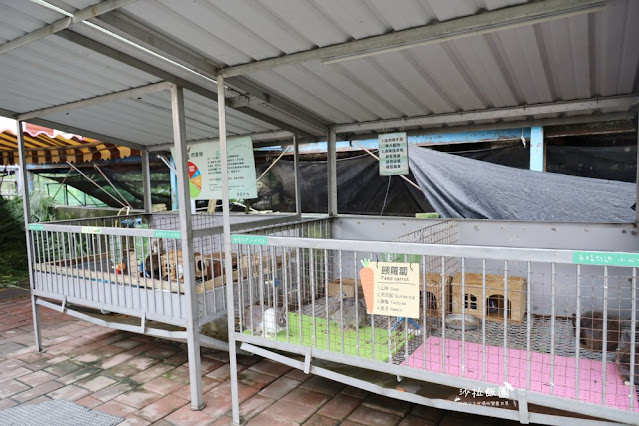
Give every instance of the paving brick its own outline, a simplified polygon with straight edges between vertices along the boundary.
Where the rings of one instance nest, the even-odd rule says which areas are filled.
[[[9,408],[18,404],[9,398],[3,398],[5,399],[0,399],[0,410],[5,410],[3,409]]]
[[[144,344],[144,342],[143,342],[129,338],[125,338],[113,343],[113,345],[119,347],[129,350]]]
[[[187,368],[183,366],[180,366],[168,371],[162,375],[162,377],[175,381],[182,384],[189,384],[189,372]]]
[[[82,388],[78,386],[72,385],[68,385],[64,387],[49,393],[46,395],[53,399],[62,399],[71,401],[75,401],[89,395],[91,391]]]
[[[447,412],[443,418],[439,421],[438,425],[443,426],[473,425],[481,426],[484,425],[492,425],[498,420],[492,418],[470,414],[463,413]]]
[[[134,388],[136,386],[131,383],[118,383],[103,389],[93,394],[92,396],[101,401],[105,402],[110,400]]]
[[[231,395],[231,385],[230,381],[226,381],[213,388],[208,393],[223,398]],[[238,398],[241,403],[256,394],[258,391],[257,389],[247,386],[238,383]]]
[[[395,415],[401,417],[405,416],[409,412],[412,407],[412,404],[408,402],[391,398],[385,396],[374,394],[370,394],[364,401],[362,405],[373,409]]]
[[[276,426],[274,425],[283,426],[296,426],[300,423],[286,418],[280,417],[276,414],[267,413],[263,412],[249,421],[246,426]]]
[[[293,368],[283,364],[278,363],[268,360],[263,360],[256,363],[250,367],[250,369],[261,373],[266,374],[277,377],[279,377],[285,374]]]
[[[398,426],[424,426],[437,425],[437,423],[415,416],[409,414],[409,415],[405,416],[400,422]]]
[[[206,376],[215,380],[224,381],[228,380],[230,377],[230,364],[226,364],[206,374]],[[238,363],[237,368],[238,373],[245,370],[247,366]]]
[[[13,359],[3,360],[0,364],[0,373],[2,373],[14,370],[25,366],[26,364],[25,362],[15,358],[11,358]]]
[[[91,377],[77,382],[76,381],[76,385],[80,386],[92,392],[96,392],[106,387],[116,383],[116,380],[103,376],[98,375],[98,376]]]
[[[0,399],[7,398],[13,395],[18,394],[25,391],[30,390],[30,387],[26,385],[15,380],[9,380],[2,383],[0,387]]]
[[[141,386],[141,388],[149,391],[157,393],[161,395],[167,395],[180,388],[184,385],[173,380],[168,379],[164,377],[158,377],[148,382]]]
[[[150,357],[138,355],[136,353],[136,356],[131,358],[126,361],[126,364],[134,367],[140,370],[145,370],[156,364],[160,362],[157,358]]]
[[[412,415],[429,421],[437,424],[441,418],[446,412],[435,408],[423,405],[417,405],[416,403],[410,413]]]
[[[39,369],[38,371],[25,375],[19,377],[17,380],[32,387],[34,387],[44,383],[48,382],[57,378],[55,375],[46,372]]]
[[[89,366],[80,369],[64,376],[58,378],[56,381],[65,384],[71,384],[88,377],[98,374],[101,370],[95,367]]]
[[[31,389],[26,390],[20,393],[13,396],[12,399],[20,403],[28,401],[56,390],[64,386],[63,384],[58,383],[54,381],[51,381]]]
[[[13,379],[31,374],[33,373],[33,371],[25,367],[19,367],[15,369],[7,371],[1,374],[0,375],[0,383]]]
[[[355,409],[361,405],[362,401],[361,399],[345,394],[339,394],[332,399],[321,408],[318,413],[324,416],[339,420],[347,418]]]
[[[135,412],[136,408],[131,407],[116,401],[111,400],[105,403],[94,408],[95,409],[105,413],[110,414],[121,417],[124,417]]]
[[[295,389],[282,398],[282,400],[293,402],[304,405],[308,405],[317,409],[329,400],[329,396],[321,393],[310,391],[303,389],[299,388]]]
[[[220,361],[224,363],[228,363],[229,361],[229,354],[227,351],[223,351],[215,350],[208,349],[206,352],[206,356],[213,359]]]
[[[313,377],[311,374],[307,374],[302,371],[302,370],[295,368],[285,374],[285,378],[286,377],[302,382],[303,382]]]
[[[134,376],[140,373],[140,370],[130,365],[122,363],[108,369],[102,370],[102,375],[112,378],[119,381],[123,380],[130,379]]]
[[[172,365],[177,367],[178,366],[184,365],[188,360],[188,354],[185,352],[179,352],[177,353],[164,359],[163,362],[167,364]]]
[[[173,347],[172,347],[159,344],[154,346],[151,350],[144,352],[144,355],[147,356],[164,360],[176,354],[179,350]]]
[[[307,420],[304,424],[306,426],[335,426],[341,423],[337,420],[327,417],[321,415],[316,413]]]
[[[344,384],[318,376],[313,376],[302,384],[300,388],[330,395],[335,395],[345,388]]]
[[[134,354],[125,353],[121,353],[114,356],[106,358],[103,358],[101,363],[97,364],[98,367],[104,369],[108,369],[118,365],[129,359],[134,357]]]
[[[221,382],[211,379],[207,377],[202,377],[202,393],[207,393],[213,388],[219,385]],[[190,385],[187,384],[178,389],[171,394],[186,400],[190,400],[191,398],[190,389]]]
[[[67,360],[62,362],[55,364],[43,369],[43,371],[53,374],[58,377],[64,376],[74,372],[84,367],[82,365],[74,362],[70,360]]]
[[[173,369],[175,367],[160,363],[153,366],[131,377],[130,379],[140,383],[144,383],[149,381]]]
[[[275,402],[275,400],[258,394],[259,395],[255,395],[244,402],[240,405],[239,414],[242,419],[248,420],[254,417]]]
[[[150,404],[162,398],[162,395],[152,392],[138,388],[124,393],[114,398],[114,400],[138,409],[141,409]]]
[[[126,417],[124,421],[118,424],[118,426],[143,426],[151,424],[150,422],[143,419],[135,415],[130,415]]]
[[[361,389],[350,386],[346,386],[341,392],[341,393],[352,396],[362,399],[366,398],[368,396],[369,392],[366,391]]]
[[[201,411],[195,411],[191,410],[190,405],[187,404],[172,413],[163,419],[173,425],[187,425],[191,426],[208,425],[212,422],[210,415]]]
[[[303,422],[316,412],[316,407],[314,407],[307,405],[298,404],[290,401],[281,400],[276,402],[265,410],[263,411],[262,416],[264,414],[300,423]],[[261,417],[261,415],[255,418]]]
[[[46,402],[51,401],[51,399],[45,395],[41,395],[41,396],[31,399],[21,404],[21,406],[36,405]]]
[[[168,415],[172,412],[183,406],[188,404],[188,402],[181,398],[169,395],[143,408],[136,413],[138,416],[152,422],[156,421]]]
[[[347,419],[370,426],[380,425],[378,426],[396,425],[402,419],[398,416],[372,409],[364,406],[359,406]]]
[[[80,405],[84,406],[88,408],[93,408],[99,405],[103,404],[103,402],[89,395],[82,398],[76,401],[75,402]]]
[[[91,364],[95,363],[100,360],[103,356],[93,353],[88,353],[81,355],[74,358],[73,359],[74,362],[85,364]]]
[[[227,414],[227,415],[221,417],[211,424],[211,426],[233,426],[232,419],[232,417]]]
[[[222,417],[232,409],[232,405],[231,398],[230,394],[223,396],[215,396],[210,394],[204,394],[204,401],[206,405],[202,410],[202,412],[209,416],[212,421]]]
[[[261,390],[271,383],[277,379],[274,376],[261,373],[257,371],[251,370],[250,368],[243,371],[238,374],[238,379],[239,383]]]
[[[272,383],[258,393],[263,396],[275,399],[280,399],[297,387],[301,384],[301,382],[287,377],[280,377]]]

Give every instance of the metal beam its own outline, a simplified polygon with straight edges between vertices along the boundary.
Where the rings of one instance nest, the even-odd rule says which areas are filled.
[[[337,203],[337,170],[336,139],[336,134],[334,130],[330,128],[328,135],[327,158],[327,169],[328,175],[327,179],[328,189],[328,214],[331,216],[337,216],[338,212]]]
[[[130,55],[120,52],[110,47],[69,30],[65,30],[55,34],[57,36],[93,51],[118,61],[166,81],[171,82],[210,100],[217,102],[218,98],[216,91],[211,90],[198,84],[193,83],[147,63]],[[302,129],[283,123],[264,114],[245,107],[236,109],[244,114],[277,127],[310,137],[315,137]]]
[[[31,220],[31,213],[29,191],[27,164],[23,127],[22,122],[18,121],[16,130],[18,142],[18,150],[20,166],[20,179],[23,190],[22,196],[24,223],[26,238],[26,242],[30,288],[34,288],[33,268],[34,264],[32,243],[31,236],[29,229],[29,224]],[[39,310],[37,304],[37,299],[31,290],[32,313],[34,324],[34,333],[36,349],[40,353],[42,350],[42,343],[39,316]]]
[[[103,15],[94,21],[99,22],[101,27],[116,35],[121,37],[134,44],[168,59],[206,78],[215,80],[217,71],[222,68],[219,64],[184,46],[172,39],[118,12]],[[236,109],[242,106],[249,106],[253,103],[264,104],[293,116],[298,120],[316,129],[319,133],[324,134],[329,123],[323,119],[293,102],[245,77],[240,77],[225,81],[225,86],[248,95],[231,98],[227,101],[227,106]]]
[[[175,146],[175,161],[178,174],[179,196],[179,210],[183,273],[184,283],[195,283],[194,254],[192,219],[190,204],[188,164],[188,157],[186,143],[186,121],[184,107],[183,89],[174,85],[171,90],[171,95],[173,130]],[[194,285],[185,285],[185,296],[187,346],[191,397],[191,409],[200,411],[205,405],[202,393],[201,364],[198,319],[198,303]]]
[[[109,143],[120,146],[125,146],[134,149],[140,150],[144,149],[144,146],[140,144],[106,135],[101,134],[77,127],[42,119],[31,119],[30,123],[65,132],[75,134],[94,139],[96,139],[102,142]],[[16,112],[4,109],[0,109],[0,116],[13,119],[18,115]]]
[[[333,126],[336,132],[341,133],[421,126],[449,125],[453,123],[465,123],[474,121],[491,120],[531,116],[542,114],[552,114],[607,109],[630,109],[639,103],[639,95],[624,95],[611,97],[548,103],[513,107],[506,107],[487,110],[442,114],[419,117],[384,120]]]
[[[145,213],[151,213],[152,211],[151,179],[150,177],[151,173],[150,170],[149,157],[149,153],[147,149],[142,151],[141,159],[142,165],[143,189],[143,193],[144,207]]]
[[[283,139],[289,139],[294,135],[290,131],[270,131],[230,136],[235,138],[251,136],[255,146],[255,142],[275,141]],[[167,151],[174,145],[170,144],[158,144],[149,146],[148,149],[150,152],[163,151]],[[219,141],[219,139],[213,138],[207,138],[203,139],[189,140],[186,145],[190,145],[204,142]]]
[[[173,84],[169,82],[161,82],[157,83],[126,90],[98,96],[92,98],[76,101],[19,114],[14,119],[24,121],[50,114],[69,111],[80,108],[93,106],[111,102],[115,102],[124,99],[141,96],[147,94],[170,89]]]
[[[233,424],[240,425],[239,410],[239,396],[237,372],[238,372],[237,363],[235,336],[234,300],[233,291],[234,286],[232,274],[233,267],[232,262],[230,216],[228,174],[228,154],[226,132],[226,117],[224,91],[224,79],[221,75],[217,80],[218,84],[218,94],[221,100],[218,104],[218,116],[220,143],[221,171],[222,193],[223,223],[224,268],[226,281],[227,295],[227,309],[229,348],[231,391],[232,413]]]
[[[98,4],[81,10],[71,15],[61,19],[39,29],[10,41],[0,46],[0,54],[2,54],[40,39],[68,28],[72,25],[95,17],[109,12],[137,1],[138,0],[108,0]]]
[[[636,223],[639,223],[639,113],[636,120],[637,126],[637,165],[636,170],[637,168],[636,191],[636,202],[635,206],[636,212]]]
[[[633,120],[636,116],[635,112],[630,111],[628,112],[613,113],[590,115],[572,116],[553,118],[523,120],[493,123],[486,123],[475,125],[464,125],[428,128],[429,129],[417,129],[405,131],[408,136],[412,136],[453,133],[468,131],[498,130],[518,128],[526,128],[536,126],[541,126],[545,127],[554,126],[597,123],[604,122],[622,120]],[[369,132],[364,134],[354,134],[343,137],[344,139],[351,140],[363,140],[374,139],[378,137],[378,133],[373,133]],[[546,137],[556,137],[552,133],[553,129],[549,129]]]
[[[324,47],[240,65],[232,66],[220,71],[225,77],[229,77],[267,70],[286,65],[297,64],[314,60],[324,60],[348,57],[360,57],[392,50],[404,49],[490,33],[503,30],[562,18],[578,14],[589,13],[599,10],[605,6],[606,0],[544,0],[500,9],[479,14],[390,33]]]
[[[543,128],[538,126],[535,127],[531,128],[530,147],[530,156],[529,169],[533,171],[546,172],[546,160]]]

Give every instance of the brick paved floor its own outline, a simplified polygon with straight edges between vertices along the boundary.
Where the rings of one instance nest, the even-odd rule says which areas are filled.
[[[202,356],[204,399],[207,405],[202,411],[191,411],[189,403],[188,368],[185,346],[159,340],[146,336],[100,327],[46,308],[40,308],[43,342],[46,352],[35,353],[30,298],[21,298],[16,300],[0,301],[0,410],[23,404],[35,404],[51,399],[63,399],[126,418],[124,425],[227,425],[231,423],[231,404],[228,356],[225,352],[203,349]],[[448,412],[383,397],[315,376],[254,356],[240,356],[238,362],[239,377],[240,415],[251,425],[410,425],[517,424],[490,418]]]

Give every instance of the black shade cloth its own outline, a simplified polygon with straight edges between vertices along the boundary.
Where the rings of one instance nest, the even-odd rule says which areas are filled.
[[[522,170],[488,163],[421,148],[410,150],[410,167],[426,197],[437,212],[444,217],[472,218],[501,220],[615,222],[634,222],[636,213],[631,209],[636,197],[636,185],[629,183]]]

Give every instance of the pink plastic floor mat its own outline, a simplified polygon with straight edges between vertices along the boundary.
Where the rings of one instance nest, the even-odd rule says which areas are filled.
[[[504,350],[500,347],[486,345],[486,377],[485,381],[503,386],[504,382],[509,382],[514,388],[526,388],[526,351],[508,348],[506,357],[508,369],[507,380],[504,375]],[[579,370],[579,400],[595,404],[602,404],[603,363],[599,361],[580,359]],[[554,381],[555,385],[554,395],[572,399],[576,398],[576,358],[555,355]],[[424,356],[426,359],[425,369],[442,373],[442,338],[432,336],[427,338],[425,346],[421,344],[403,364],[412,367],[424,369]],[[630,387],[624,384],[618,374],[614,363],[606,362],[606,391],[605,406],[628,410],[630,406]],[[531,363],[530,391],[550,394],[551,354],[531,352]],[[481,344],[465,342],[466,379],[482,380],[482,348]],[[445,352],[445,373],[461,377],[462,341],[446,339]],[[633,403],[634,411],[639,412],[636,395]]]

